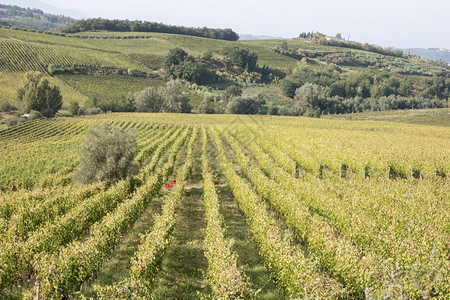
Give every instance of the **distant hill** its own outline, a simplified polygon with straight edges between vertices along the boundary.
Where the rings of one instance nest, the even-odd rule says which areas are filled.
[[[265,35],[259,35],[245,34],[239,33],[239,40],[243,41],[244,40],[256,40],[273,39],[284,39],[281,37],[277,37]]]
[[[438,48],[430,48],[426,49],[420,48],[409,48],[405,49],[402,49],[404,53],[411,53],[409,54],[415,55],[431,60],[442,60],[450,64],[450,49]]]
[[[16,26],[20,27],[20,26],[32,28],[44,31],[51,31],[60,29],[60,28],[68,26],[76,22],[75,18],[67,17],[60,15],[56,15],[48,13],[44,13],[42,10],[35,8],[23,8],[18,6],[12,5],[8,5],[0,4],[0,22],[7,25]]]
[[[154,22],[135,20],[136,21],[112,19],[114,20],[99,18],[91,18],[87,19],[79,20],[75,23],[62,29],[62,32],[67,33],[75,33],[89,31],[104,31],[127,32],[148,32],[165,33],[185,35],[232,41],[235,41],[239,39],[239,35],[229,28],[224,29],[210,28],[205,27],[199,28],[170,25]]]
[[[89,16],[81,12],[75,10],[67,9],[62,8],[42,2],[38,0],[0,0],[2,4],[9,5],[17,6],[25,8],[34,8],[39,9],[47,13],[58,15],[62,15],[76,19],[80,19],[89,18]]]
[[[26,71],[40,71],[53,83],[61,87],[66,107],[72,101],[78,101],[82,107],[86,102],[95,103],[105,111],[119,111],[129,97],[149,86],[157,87],[164,86],[171,77],[184,78],[184,86],[193,110],[222,113],[232,108],[258,108],[251,113],[318,116],[325,114],[394,109],[447,107],[450,88],[450,68],[425,59],[373,45],[339,41],[328,41],[325,37],[236,41],[230,41],[185,35],[155,32],[114,32],[106,30],[70,33],[54,32],[39,33],[34,30],[19,30],[3,26],[0,30],[0,101],[14,104],[16,92]],[[226,89],[232,85],[242,88],[242,98],[231,106],[227,102],[235,96],[226,94]],[[167,56],[176,47],[185,51],[175,63],[167,66]],[[315,102],[305,102],[314,94]]]

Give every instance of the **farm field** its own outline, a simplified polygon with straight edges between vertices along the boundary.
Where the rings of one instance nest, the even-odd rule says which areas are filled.
[[[62,299],[73,298],[116,299],[189,299],[207,297],[214,299],[386,299],[446,298],[450,292],[449,240],[450,196],[450,128],[379,121],[335,120],[263,116],[113,113],[81,117],[29,121],[0,132],[0,155],[0,299],[9,299]],[[139,174],[113,184],[97,183],[81,186],[71,180],[78,163],[78,150],[89,126],[106,121],[123,128],[135,128],[140,132],[135,160],[139,167]],[[17,192],[10,191],[12,185],[17,186]]]

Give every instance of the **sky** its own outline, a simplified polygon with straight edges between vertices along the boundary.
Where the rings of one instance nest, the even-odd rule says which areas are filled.
[[[236,32],[245,34],[279,36],[286,38],[298,37],[301,32],[316,31],[333,36],[339,32],[344,38],[360,42],[367,42],[385,47],[408,48],[450,48],[450,0],[282,0],[156,0],[78,0],[74,1],[52,0],[18,0],[14,1],[0,0],[0,3],[21,5],[38,6],[39,2],[68,10],[81,12],[80,16],[154,21],[168,24],[198,27],[231,28]]]

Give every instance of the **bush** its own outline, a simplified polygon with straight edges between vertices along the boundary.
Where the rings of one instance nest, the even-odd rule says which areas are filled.
[[[132,129],[126,131],[117,126],[112,126],[106,122],[99,125],[92,125],[87,131],[87,136],[81,145],[80,152],[80,163],[75,174],[75,178],[79,183],[88,184],[97,181],[102,181],[106,180],[112,182],[119,180],[133,174],[137,173],[137,165],[133,163],[136,147],[137,149],[137,131]]]
[[[37,119],[42,118],[42,114],[40,112],[32,110],[33,111],[30,111],[29,115],[28,120],[33,120]]]
[[[50,118],[54,116],[54,111],[49,107],[47,107],[47,109],[46,107],[42,113],[42,115],[46,117],[46,118]]]
[[[17,125],[26,121],[26,119],[22,117],[20,117],[14,116],[16,117],[9,118],[6,122],[7,127],[12,127]]]
[[[136,110],[139,112],[160,112],[162,108],[163,104],[162,91],[154,87],[150,87],[134,94],[135,104]]]
[[[229,86],[225,89],[225,90],[223,98],[225,99],[223,100],[227,102],[230,100],[234,97],[238,97],[242,95],[242,90],[240,87],[233,85]]]
[[[85,110],[85,114],[88,115],[94,115],[103,113],[103,112],[100,108],[94,107],[90,108],[88,108]]]
[[[80,108],[78,102],[76,101],[71,101],[70,105],[69,106],[68,112],[69,114],[74,116],[78,115],[79,109]]]
[[[234,114],[257,114],[262,104],[261,102],[251,98],[234,97],[228,104],[227,107],[227,113]]]
[[[12,105],[8,102],[0,102],[0,112],[10,112],[12,109]]]
[[[197,112],[201,114],[213,114],[215,113],[214,104],[214,99],[210,97],[206,96],[204,98],[197,108]]]

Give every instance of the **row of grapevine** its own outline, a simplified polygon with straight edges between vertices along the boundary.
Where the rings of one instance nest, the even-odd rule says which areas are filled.
[[[151,159],[148,164],[144,167],[141,178],[144,182],[150,173],[156,168],[158,161],[162,154],[164,154],[167,149],[170,145],[171,144],[171,140],[175,137],[181,136],[181,140],[183,141],[186,139],[189,132],[189,128],[185,128],[183,133],[183,127],[181,127],[175,132],[174,132],[170,138],[163,140],[161,137],[161,143],[159,143],[156,149],[153,153],[153,155]]]
[[[258,245],[260,253],[268,269],[277,283],[280,289],[286,296],[291,298],[306,297],[312,294],[319,298],[329,299],[338,297],[342,297],[348,293],[340,283],[324,274],[320,272],[319,268],[312,257],[305,257],[302,250],[291,244],[289,240],[284,239],[282,234],[275,221],[268,213],[265,205],[259,201],[259,197],[245,181],[237,175],[233,168],[227,161],[220,137],[214,129],[212,132],[214,142],[219,153],[219,158],[225,175],[239,207],[245,214],[252,235]]]
[[[127,198],[128,195],[134,191],[141,181],[136,179],[131,178],[120,182],[113,187],[96,195],[92,198],[87,199],[72,209],[65,215],[59,217],[32,233],[26,241],[22,241],[16,237],[11,237],[11,240],[0,245],[0,253],[4,253],[0,258],[0,288],[10,284],[20,279],[30,268],[35,255],[42,252],[52,253],[60,247],[65,245],[78,237],[93,224]],[[166,140],[164,150],[173,143],[176,135]],[[153,154],[156,159],[151,161],[156,164],[163,152]]]
[[[156,171],[131,199],[124,202],[117,208],[115,212],[105,217],[102,221],[91,228],[89,237],[85,240],[73,242],[58,253],[42,257],[35,265],[38,273],[39,295],[45,299],[62,298],[67,297],[77,290],[82,283],[94,274],[106,257],[128,229],[135,221],[145,208],[151,199],[158,194],[164,178],[170,174],[175,164],[175,159],[169,159],[164,166]],[[184,169],[182,169],[178,185],[174,192],[176,196],[168,198],[180,201],[187,173],[182,173]],[[185,139],[183,134],[174,144],[168,155],[179,153]],[[163,216],[167,206],[170,201],[165,201],[163,208]],[[188,157],[187,161],[192,162],[192,157]],[[138,272],[142,272],[142,268],[137,268]],[[195,130],[192,140],[195,141]],[[158,226],[157,220],[154,226]],[[190,143],[192,149],[193,143]]]
[[[5,72],[21,72],[30,71],[34,70],[37,71],[46,72],[44,67],[34,53],[30,49],[26,43],[1,38],[0,41],[0,71]]]
[[[18,204],[21,206],[14,208],[14,213],[8,221],[7,234],[12,236],[16,236],[25,240],[28,233],[34,231],[42,224],[50,222],[56,217],[64,214],[79,203],[88,198],[100,192],[104,187],[104,183],[97,183],[81,188],[76,186],[68,189],[64,189],[60,192],[54,192],[50,190],[43,192],[39,195],[40,200],[36,202],[36,198],[31,198],[30,201],[22,201]]]
[[[0,71],[7,72],[22,72],[35,70],[36,71],[46,72],[46,67],[50,65],[61,66],[79,66],[99,68],[101,67],[118,68],[126,69],[131,68],[147,71],[147,68],[137,63],[123,55],[118,53],[98,51],[90,49],[80,48],[58,45],[52,45],[37,43],[30,43],[15,39],[10,39],[0,38]]]
[[[8,285],[15,283],[31,271],[32,262],[36,254],[43,252],[52,252],[65,245],[81,235],[94,223],[100,218],[113,209],[120,203],[125,200],[130,193],[134,191],[136,183],[132,180],[124,180],[113,187],[96,195],[92,198],[88,198],[72,209],[66,214],[39,228],[30,235],[27,240],[23,241],[16,236],[9,236],[0,247],[0,287],[3,288]]]
[[[441,227],[445,222],[445,208],[433,207],[433,203],[442,201],[445,197],[446,183],[441,181],[431,181],[421,184],[415,184],[409,181],[394,181],[382,178],[376,178],[369,181],[356,177],[346,181],[331,179],[324,182],[311,176],[306,176],[300,181],[281,170],[274,172],[275,165],[271,158],[262,160],[258,159],[262,167],[268,175],[284,186],[295,192],[297,198],[304,200],[312,210],[327,218],[329,223],[338,231],[352,237],[355,241],[375,250],[382,249],[383,256],[392,255],[393,246],[401,244],[405,239],[406,234],[408,240],[420,238],[417,242],[418,245],[423,244],[432,245],[439,241],[444,241],[445,229]],[[247,139],[244,134],[239,138],[255,155],[260,157],[264,155],[255,144],[247,143]],[[423,233],[420,224],[429,226],[427,232]],[[422,211],[426,209],[426,213],[418,215],[413,207]],[[369,227],[363,228],[359,224],[373,224]],[[352,206],[352,212],[348,211],[348,206]],[[390,232],[390,236],[386,236],[384,232]],[[423,249],[415,252],[423,253]],[[430,247],[426,252],[433,251]],[[363,200],[358,203],[356,199]]]
[[[131,267],[129,273],[129,277],[120,282],[110,286],[96,286],[95,288],[99,295],[99,299],[150,299],[156,277],[160,270],[162,259],[173,238],[172,234],[176,225],[177,216],[177,212],[180,205],[187,179],[192,169],[193,153],[198,131],[197,127],[194,127],[193,133],[187,145],[187,152],[185,161],[181,168],[177,173],[177,182],[172,192],[163,198],[163,205],[161,214],[155,216],[154,223],[150,231],[143,235],[139,246],[131,261]],[[170,168],[165,167],[164,170],[170,170]],[[167,171],[162,173],[168,174]]]
[[[377,220],[358,210],[359,206],[353,201],[351,205],[353,209],[350,215],[343,205],[341,210],[331,203],[318,209],[317,204],[325,198],[331,199],[327,192],[330,188],[329,181],[326,185],[314,178],[303,180],[298,180],[277,166],[271,158],[253,143],[248,143],[248,139],[244,137],[240,140],[249,148],[264,170],[272,178],[281,185],[277,185],[267,177],[262,183],[252,179],[258,190],[278,211],[285,219],[289,226],[298,233],[317,256],[322,259],[324,265],[330,267],[330,271],[343,278],[350,278],[356,274],[363,274],[363,270],[368,267],[376,275],[372,279],[361,277],[358,282],[365,282],[364,286],[357,287],[356,281],[348,282],[361,292],[367,289],[372,294],[380,295],[388,293],[386,285],[393,280],[388,273],[390,268],[394,268],[396,263],[402,263],[405,273],[399,274],[397,279],[405,290],[411,295],[417,295],[424,291],[434,290],[438,293],[445,290],[445,283],[439,280],[430,283],[426,278],[431,271],[429,262],[430,254],[434,250],[433,263],[440,265],[445,262],[445,239],[443,235],[432,230],[426,232],[409,233],[405,237],[405,233],[415,229],[409,228],[401,231],[397,229],[384,231],[386,224],[386,219]],[[258,166],[251,167],[251,171],[245,171],[251,166],[247,163],[240,163],[245,173],[251,178],[255,178]],[[321,215],[327,210],[327,220],[332,226],[334,230],[317,215],[309,215],[310,208]],[[418,274],[414,276],[413,266],[428,271],[425,276]],[[384,202],[375,195],[370,195],[367,200],[377,202],[378,206]],[[230,143],[236,151],[240,151],[235,141],[228,137]],[[352,185],[348,195],[354,198],[355,189]],[[306,187],[303,183],[313,180],[315,183]],[[342,183],[335,187],[342,193],[343,187]],[[342,202],[342,197],[338,199],[334,198],[334,203]],[[345,268],[350,269],[350,273],[341,273]],[[385,215],[378,210],[377,217]],[[392,234],[398,232],[402,232],[399,237]],[[364,257],[364,261],[358,261],[360,256]],[[305,207],[302,201],[312,206]],[[352,249],[352,244],[357,245],[357,249]],[[420,285],[416,280],[422,277]],[[391,218],[398,218],[398,215],[392,215]],[[330,247],[333,243],[340,246]],[[329,252],[335,247],[335,253]],[[410,240],[417,240],[413,245]],[[413,228],[421,228],[419,224]],[[344,236],[338,238],[337,233]],[[329,238],[335,234],[334,240]],[[322,231],[322,236],[316,233]],[[366,280],[377,281],[372,283]],[[369,203],[364,203],[364,208]],[[329,233],[325,234],[325,228]],[[354,266],[350,267],[350,261]],[[385,269],[380,267],[386,265]],[[390,261],[387,265],[386,260]]]
[[[292,154],[301,165],[307,157],[307,162],[316,160],[319,164],[327,167],[336,174],[341,174],[341,167],[348,167],[351,171],[366,176],[379,176],[393,179],[402,178],[432,179],[436,177],[445,177],[450,173],[449,157],[444,152],[436,150],[445,146],[445,136],[436,136],[430,137],[428,143],[434,144],[438,147],[431,153],[426,144],[414,147],[414,151],[404,148],[400,149],[395,145],[400,143],[414,145],[416,136],[400,132],[396,132],[389,128],[378,128],[372,133],[366,131],[344,130],[340,128],[329,130],[325,133],[322,128],[316,129],[309,128],[304,134],[293,136],[289,132],[268,130],[264,132],[263,136],[269,136]],[[369,133],[372,138],[366,138]],[[325,138],[330,136],[334,138]]]
[[[287,192],[285,187],[278,185],[270,179],[255,165],[244,154],[237,143],[230,138],[224,131],[224,136],[233,149],[242,170],[250,180],[257,190],[280,214],[286,221],[292,230],[305,241],[310,251],[317,250],[314,253],[322,259],[321,263],[346,286],[348,287],[351,294],[358,297],[362,297],[366,286],[373,285],[373,275],[363,272],[363,267],[357,263],[361,254],[352,244],[336,235],[332,229],[316,215],[311,215],[307,207],[301,205],[293,193]],[[381,272],[378,276],[383,275]]]
[[[144,159],[154,152],[155,150],[161,142],[168,139],[177,129],[177,127],[173,126],[174,127],[164,128],[161,132],[157,132],[159,133],[153,137],[154,140],[149,143],[136,155],[135,160],[136,161],[141,165],[144,163]]]
[[[211,296],[215,299],[248,299],[252,293],[249,286],[249,280],[243,271],[239,269],[237,263],[238,257],[232,250],[229,242],[225,238],[225,232],[222,217],[219,211],[219,200],[213,182],[213,176],[208,162],[207,145],[207,133],[204,126],[202,129],[202,166],[203,186],[204,194],[203,198],[205,207],[205,216],[207,223],[205,231],[206,234],[204,242],[205,255],[208,261],[208,268],[206,273],[206,277],[211,288]]]

